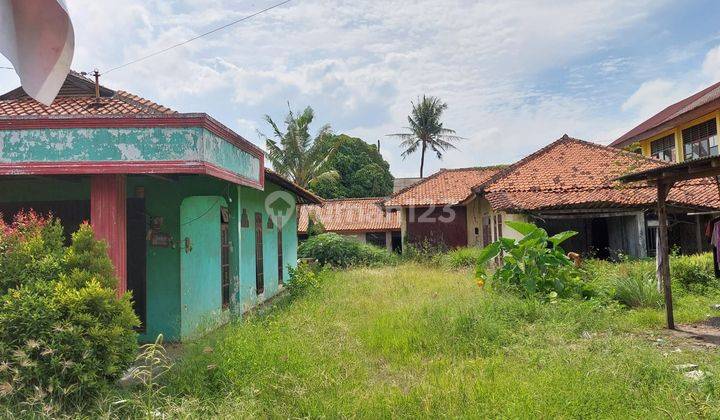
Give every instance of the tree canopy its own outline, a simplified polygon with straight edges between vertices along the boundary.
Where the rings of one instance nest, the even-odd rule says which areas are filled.
[[[285,119],[286,130],[283,132],[269,115],[265,115],[265,119],[274,132],[272,138],[259,132],[259,135],[265,139],[268,152],[268,159],[272,162],[274,170],[281,175],[289,178],[294,182],[302,187],[307,187],[312,180],[323,174],[322,168],[327,159],[334,153],[334,146],[322,140],[332,137],[331,129],[329,125],[322,126],[314,138],[310,134],[310,126],[314,118],[314,110],[308,106],[298,115],[290,109]]]
[[[352,198],[389,196],[392,192],[393,178],[389,169],[389,164],[382,157],[378,150],[377,146],[367,143],[361,139],[342,134],[339,135],[328,136],[319,141],[319,147],[323,154],[327,154],[328,158],[321,167],[322,174],[310,182],[309,186],[312,191],[324,198]]]
[[[447,108],[447,104],[436,97],[430,96],[425,96],[412,103],[412,110],[408,118],[409,126],[405,129],[409,132],[392,134],[388,135],[402,139],[401,146],[403,148],[402,157],[405,158],[421,148],[420,177],[423,177],[425,154],[428,148],[434,152],[438,159],[442,159],[442,154],[447,150],[456,148],[453,143],[463,139],[456,135],[454,130],[445,128],[441,120],[444,112]]]

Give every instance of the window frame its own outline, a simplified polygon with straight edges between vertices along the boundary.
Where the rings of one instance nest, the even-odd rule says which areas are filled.
[[[673,133],[657,139],[650,142],[650,156],[654,158],[668,162],[676,162],[677,157],[676,147],[675,134]]]
[[[682,130],[683,145],[683,149],[685,160],[692,160],[699,159],[711,156],[717,156],[720,152],[718,145],[717,132],[717,121],[714,117],[710,119],[686,128]]]

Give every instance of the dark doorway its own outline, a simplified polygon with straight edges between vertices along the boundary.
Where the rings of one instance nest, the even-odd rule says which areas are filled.
[[[391,240],[392,242],[392,251],[397,253],[401,253],[402,251],[402,239],[401,232],[392,232]]]
[[[590,236],[590,245],[595,254],[595,257],[601,259],[610,259],[609,229],[607,218],[595,218],[591,219],[590,228],[591,233]]]
[[[229,228],[229,212],[227,208],[221,208],[221,224],[220,226],[221,232],[221,292],[222,308],[226,310],[229,306],[230,300],[230,251]]]
[[[60,220],[64,230],[66,244],[70,244],[71,234],[78,230],[79,227],[82,223],[90,220],[90,200],[66,200],[64,201],[24,202],[0,203],[0,213],[6,223],[11,223],[16,213],[22,210],[32,210],[41,215],[46,216],[50,213],[56,218]]]
[[[147,301],[146,282],[146,269],[147,223],[145,211],[145,198],[127,198],[127,289],[132,292],[134,310],[141,322],[140,330],[144,331],[146,327],[146,305]]]
[[[282,223],[278,222],[277,244],[278,256],[277,254],[278,264],[278,284],[282,285],[284,282],[283,270],[284,272],[283,265],[283,259],[284,261],[283,252],[283,242],[282,227],[281,229]]]
[[[255,249],[256,271],[256,293],[261,295],[264,291],[264,272],[263,249],[263,232],[262,213],[255,213]]]

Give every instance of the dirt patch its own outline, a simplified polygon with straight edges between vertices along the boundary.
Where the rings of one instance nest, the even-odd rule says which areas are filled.
[[[675,331],[669,331],[669,335],[677,337],[692,340],[699,346],[714,347],[720,347],[720,317],[712,317],[707,320],[700,323],[692,324],[678,324]]]

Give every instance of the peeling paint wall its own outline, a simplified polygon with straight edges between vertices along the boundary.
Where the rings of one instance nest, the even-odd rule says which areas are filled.
[[[216,165],[237,175],[255,182],[259,182],[260,162],[258,158],[228,142],[205,129],[197,127],[186,128],[91,128],[4,130],[0,131],[0,163],[45,162],[141,162],[168,161],[203,161]]]

